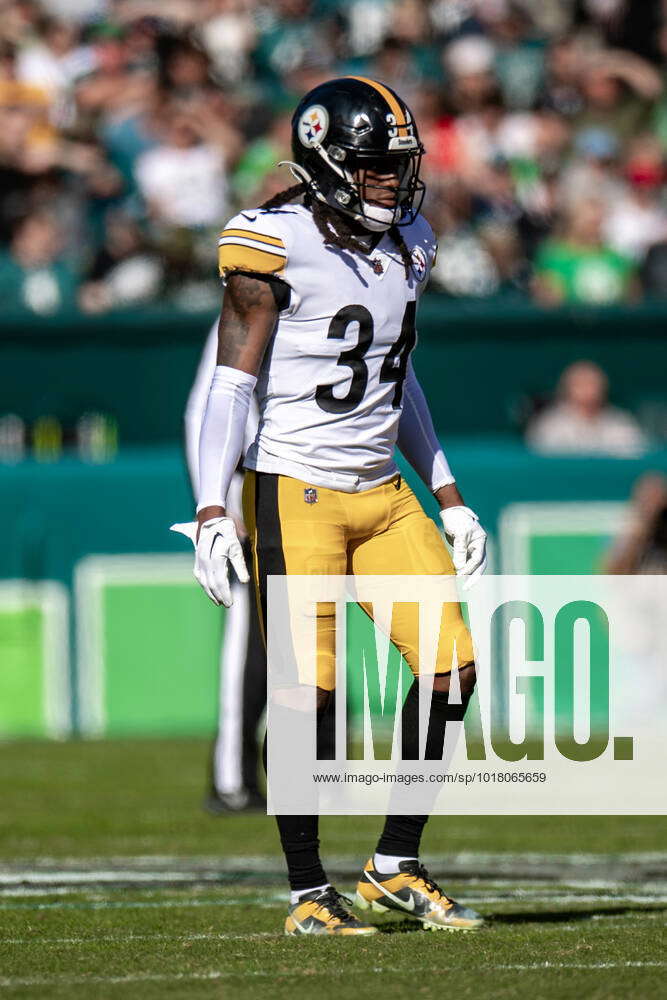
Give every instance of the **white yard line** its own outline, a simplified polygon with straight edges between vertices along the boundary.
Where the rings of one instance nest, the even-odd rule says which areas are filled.
[[[572,889],[607,890],[611,892],[647,885],[667,889],[667,853],[607,855],[498,854],[463,852],[456,855],[425,858],[426,862],[444,884],[461,881],[472,887],[480,884],[502,886],[510,881],[541,885],[547,893],[549,886],[567,886]],[[265,856],[226,858],[183,858],[146,856],[132,858],[44,860],[37,865],[18,862],[0,865],[0,894],[43,887],[57,891],[64,887],[111,886],[168,888],[177,886],[222,884],[224,877],[244,876],[282,878],[280,858]],[[328,859],[328,869],[337,879],[351,878],[362,866],[354,857],[338,856]]]
[[[37,886],[44,885],[84,885],[96,883],[127,883],[138,884],[191,883],[193,880],[219,882],[221,874],[217,873],[175,871],[146,872],[129,869],[112,869],[114,870],[68,871],[59,870],[55,871],[32,870],[12,872],[0,872],[0,888],[28,884]]]
[[[0,865],[0,870],[8,872],[25,868],[34,871],[56,868],[60,870],[99,870],[105,867],[136,869],[165,869],[185,871],[208,869],[227,873],[251,870],[262,872],[281,869],[282,860],[281,855],[195,856],[152,855],[85,857],[71,856],[42,858],[38,865],[26,859]],[[575,868],[626,865],[667,865],[667,852],[628,852],[619,854],[531,852],[522,853],[477,851],[471,850],[454,853],[425,855],[425,863],[450,869],[462,866],[497,865],[508,868],[531,865],[538,868],[545,863]],[[335,868],[357,866],[365,860],[358,854],[337,855],[328,855],[328,864]]]
[[[262,908],[273,908],[287,905],[288,893],[282,893],[279,897],[265,896],[260,899],[251,897],[231,898],[210,900],[188,899],[172,899],[160,901],[136,901],[102,900],[74,901],[62,900],[37,903],[21,902],[0,903],[0,910],[23,909],[43,910],[48,909],[100,910],[113,909],[134,909],[218,907],[237,906],[250,906]]]
[[[0,902],[0,910],[23,909],[33,909],[37,910],[56,909],[92,910],[131,909],[249,906],[263,908],[273,908],[286,905],[288,895],[284,892],[256,897],[228,897],[212,899],[178,899],[156,900],[58,900],[42,902]],[[478,886],[477,892],[464,894],[461,898],[468,904],[484,906],[510,903],[547,904],[554,906],[569,906],[577,904],[596,905],[602,903],[616,904],[661,905],[667,904],[667,893],[652,893],[624,892],[595,894],[559,893],[555,891],[520,889],[494,894],[480,894]]]
[[[0,945],[14,946],[39,944],[40,948],[46,945],[77,945],[105,943],[130,943],[134,941],[166,941],[231,940],[247,940],[283,937],[282,932],[220,933],[162,934],[137,934],[50,938],[45,938],[40,935],[24,938],[0,938]]]
[[[0,977],[0,988],[11,988],[19,986],[59,986],[128,984],[139,982],[171,982],[206,981],[230,978],[275,978],[275,970],[257,970],[240,972],[213,970],[208,972],[163,974],[139,973],[120,976],[34,977]],[[555,962],[506,964],[474,966],[440,966],[432,968],[419,968],[422,974],[454,972],[476,973],[515,971],[589,971],[616,969],[666,968],[667,961],[625,961],[619,962],[576,963]],[[319,976],[327,978],[356,975],[368,976],[369,971],[378,974],[410,974],[405,967],[373,967],[369,969],[351,969],[347,965],[339,969],[308,969],[308,979]]]
[[[283,931],[271,932],[225,933],[199,933],[174,935],[162,934],[141,934],[111,935],[59,938],[46,938],[39,936],[24,938],[0,938],[0,946],[33,946],[38,943],[41,948],[45,947],[93,945],[112,943],[128,943],[146,941],[181,941],[185,942],[204,941],[240,941],[260,939],[283,938]],[[604,922],[599,929],[606,929],[606,923],[630,923],[638,921],[664,919],[660,914],[645,911],[620,915],[614,914],[607,916],[603,914],[596,914],[586,917],[587,921]],[[582,931],[582,920],[575,923],[537,924],[531,929],[531,933],[576,932]]]

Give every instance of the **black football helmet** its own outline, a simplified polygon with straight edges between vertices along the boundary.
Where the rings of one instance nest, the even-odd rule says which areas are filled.
[[[292,119],[292,142],[293,162],[288,161],[294,175],[305,183],[310,194],[339,212],[351,217],[372,231],[383,231],[394,225],[406,225],[413,221],[420,209],[425,189],[419,175],[423,149],[411,112],[405,103],[386,85],[365,77],[350,76],[331,80],[311,90],[300,102]],[[387,203],[387,186],[376,184],[374,189],[383,188],[376,202],[373,197],[373,185],[366,180],[368,171],[378,174],[395,174],[398,179],[393,206]]]

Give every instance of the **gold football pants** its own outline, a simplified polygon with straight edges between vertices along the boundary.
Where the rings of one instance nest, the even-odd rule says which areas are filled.
[[[272,575],[453,575],[453,563],[436,525],[424,512],[413,493],[399,476],[386,484],[355,494],[319,487],[285,476],[249,471],[245,476],[243,503],[245,523],[252,542],[254,577],[263,627],[266,631],[266,577]],[[472,640],[457,602],[445,602],[443,607],[435,673],[450,673],[454,648],[459,669],[473,662]],[[419,674],[419,617],[416,602],[394,604],[389,635],[415,675]],[[317,616],[317,686],[330,692],[335,686],[335,621],[332,613]],[[361,605],[372,618],[372,606]]]

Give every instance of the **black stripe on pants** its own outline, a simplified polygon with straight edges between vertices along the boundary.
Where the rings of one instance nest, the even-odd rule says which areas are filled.
[[[283,550],[278,497],[279,477],[272,474],[257,472],[255,482],[255,512],[258,585],[265,636],[267,627],[267,575],[287,575]],[[318,816],[290,816],[276,816],[282,847],[286,858],[290,888],[294,891],[305,890],[326,883],[327,879],[319,857]]]

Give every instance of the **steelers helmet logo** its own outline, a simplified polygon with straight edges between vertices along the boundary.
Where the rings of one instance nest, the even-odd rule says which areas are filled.
[[[327,133],[329,125],[329,115],[325,108],[320,105],[311,105],[301,115],[298,126],[298,133],[300,141],[304,146],[311,148],[320,144],[324,139]]]
[[[415,275],[419,281],[423,280],[426,274],[427,267],[425,254],[423,250],[420,246],[416,246],[413,250],[411,255],[412,265]]]

